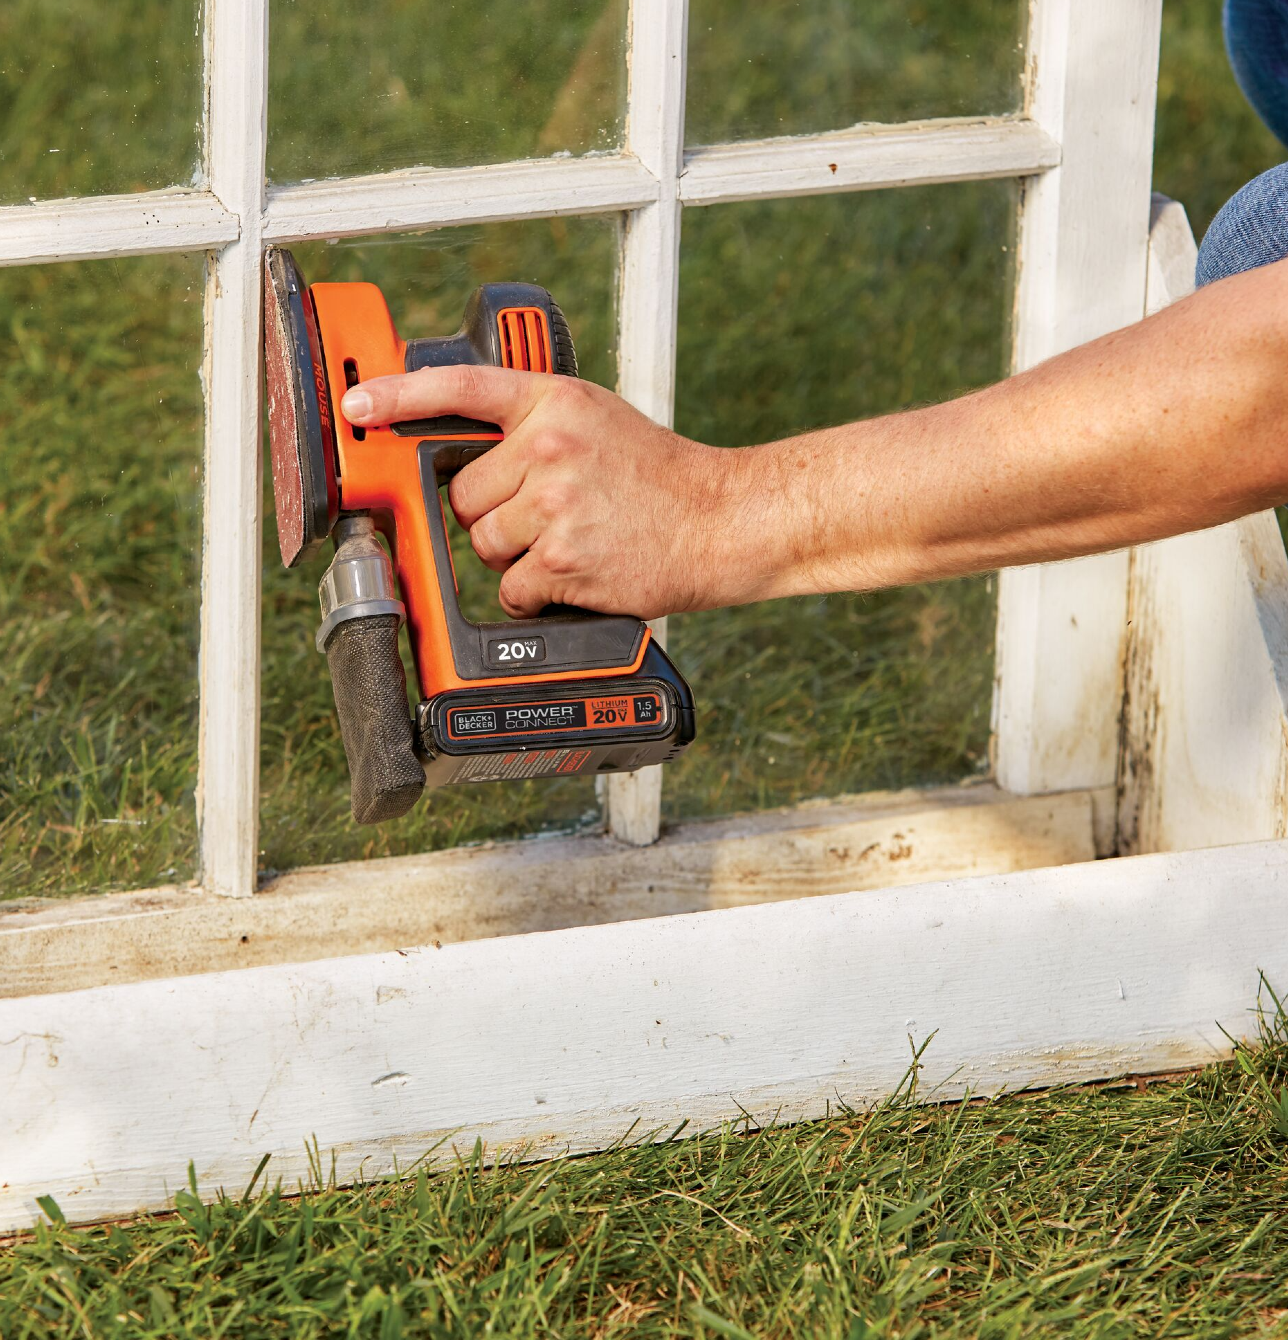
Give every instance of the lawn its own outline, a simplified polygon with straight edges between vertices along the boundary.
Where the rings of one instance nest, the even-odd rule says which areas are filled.
[[[95,1230],[51,1224],[0,1254],[0,1336],[526,1335],[1159,1336],[1288,1334],[1288,1234],[1284,1227],[1288,1029],[1281,1014],[1235,1063],[1171,1081],[941,1107],[916,1106],[915,1082],[878,1110],[785,1129],[729,1130],[674,1144],[632,1143],[601,1156],[487,1170],[466,1150],[454,1170],[345,1191],[328,1186],[323,1152],[316,1186],[301,1199],[273,1186],[273,1169],[209,1207],[181,1194],[176,1215]],[[166,257],[0,271],[0,426],[0,898],[139,886],[195,874],[196,682],[200,530],[202,257]],[[953,395],[1003,374],[1008,352],[1015,187],[991,183],[691,210],[683,225],[677,426],[725,447]],[[675,619],[671,642],[700,699],[701,741],[667,776],[667,818],[719,813],[856,789],[958,779],[986,768],[994,592],[983,578],[866,596],[797,601]],[[326,9],[273,0],[270,170],[277,179],[608,148],[621,141],[622,0],[530,4],[524,25],[502,23],[503,2],[438,5],[429,42],[424,0],[338,0]],[[861,118],[945,115],[1015,107],[1019,5],[1006,0],[768,3],[692,0],[690,137],[798,132]],[[190,181],[197,159],[197,7],[186,0],[15,0],[0,9],[0,202]],[[347,821],[347,779],[321,660],[312,651],[316,572],[281,573],[266,498],[261,863],[267,870],[593,824],[590,787],[565,783],[457,790],[374,832]],[[299,249],[310,277],[378,279],[407,334],[448,331],[472,285],[501,274],[548,283],[569,312],[587,376],[612,384],[617,220],[503,224]],[[1228,194],[1283,153],[1240,100],[1221,53],[1217,0],[1166,0],[1155,184],[1186,203],[1199,233]],[[461,551],[467,607],[491,609],[493,581]]]
[[[1165,1083],[1138,1083],[939,1107],[916,1106],[914,1084],[878,1109],[784,1129],[726,1130],[671,1144],[630,1143],[606,1154],[537,1165],[486,1168],[466,1149],[452,1170],[340,1191],[327,1184],[325,1155],[317,1159],[316,1187],[299,1199],[273,1185],[271,1163],[253,1188],[232,1188],[210,1207],[181,1191],[175,1215],[77,1231],[53,1222],[0,1255],[0,1335],[7,1340],[54,1337],[359,1337],[580,1336],[805,1337],[968,1337],[995,1340],[1057,1335],[1148,1339],[1288,1335],[1288,1102],[1288,1039],[1281,1016],[1267,1020],[1262,1045],[1227,1064]]]

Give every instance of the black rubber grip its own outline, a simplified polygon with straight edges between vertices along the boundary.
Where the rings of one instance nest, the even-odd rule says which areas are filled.
[[[346,620],[335,627],[325,646],[344,748],[350,769],[352,815],[358,824],[375,824],[407,814],[418,799],[425,784],[424,769],[414,750],[412,723],[408,706],[405,676],[398,649],[399,618],[393,614]]]
[[[551,298],[551,333],[554,355],[554,372],[560,375],[575,377],[579,375],[577,359],[573,342],[567,321],[558,304]]]

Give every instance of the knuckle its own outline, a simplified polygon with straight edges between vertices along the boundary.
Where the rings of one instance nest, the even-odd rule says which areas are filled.
[[[554,464],[564,459],[567,451],[566,435],[557,428],[544,427],[533,435],[529,444],[530,455],[537,461],[547,464]]]
[[[473,401],[483,393],[483,379],[478,369],[471,364],[455,364],[452,370],[453,392],[466,401]]]
[[[577,377],[559,376],[555,380],[551,398],[563,408],[568,409],[589,407],[595,402],[598,389],[594,384]]]
[[[389,378],[391,392],[398,411],[402,413],[410,412],[415,401],[431,392],[434,385],[434,369],[426,368],[396,378]]]
[[[388,379],[373,379],[366,387],[372,395],[374,408],[384,417],[394,421],[414,416],[414,406],[421,392],[418,373],[403,375],[396,380],[392,377]]]
[[[585,457],[589,448],[588,441],[583,435],[554,426],[544,426],[533,438],[532,447],[533,455],[542,463],[554,465],[578,461]]]
[[[576,572],[579,566],[579,556],[575,547],[560,535],[546,538],[541,548],[540,561],[546,571],[555,576],[568,576]]]
[[[570,509],[572,501],[572,490],[566,481],[559,479],[551,479],[541,482],[536,491],[535,503],[538,510],[548,518],[559,516]]]
[[[492,516],[490,513],[473,524],[469,532],[471,544],[478,556],[485,562],[501,557],[503,542]]]
[[[512,617],[520,617],[526,612],[527,606],[521,580],[516,574],[517,569],[512,569],[503,576],[498,589],[498,599],[505,612]]]

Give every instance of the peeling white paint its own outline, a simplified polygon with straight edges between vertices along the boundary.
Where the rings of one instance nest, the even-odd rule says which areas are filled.
[[[922,1058],[921,1095],[935,1099],[1181,1068],[1229,1054],[1219,1024],[1238,1037],[1251,1027],[1261,968],[1273,983],[1288,982],[1288,841],[1121,860],[447,945],[432,953],[366,955],[0,1001],[0,1040],[22,1040],[0,1048],[0,1143],[4,1164],[0,1227],[31,1223],[35,1197],[49,1192],[76,1221],[166,1206],[190,1159],[209,1190],[244,1182],[264,1152],[286,1184],[309,1175],[304,1142],[335,1152],[341,1179],[409,1166],[440,1140],[442,1159],[483,1139],[494,1156],[523,1147],[531,1158],[602,1147],[628,1132],[699,1130],[728,1119],[786,1120],[876,1102],[897,1087],[908,1066],[908,1042],[935,1036]],[[44,1037],[56,1038],[57,1067],[45,1065]],[[378,1005],[377,983],[406,994]]]

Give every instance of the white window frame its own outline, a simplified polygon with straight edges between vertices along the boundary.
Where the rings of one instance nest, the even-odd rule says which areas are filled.
[[[472,223],[609,212],[626,216],[620,270],[619,388],[624,396],[649,416],[669,426],[673,415],[680,220],[682,206],[992,177],[1025,177],[1051,169],[1060,161],[1056,140],[1031,116],[948,121],[684,150],[686,0],[635,0],[629,15],[629,87],[624,148],[619,153],[450,169],[421,169],[266,189],[268,0],[223,0],[209,7],[206,29],[205,189],[66,200],[0,210],[0,264],[24,264],[181,251],[212,253],[206,301],[206,422],[198,805],[201,879],[207,889],[226,896],[249,897],[256,889],[259,788],[259,738],[261,470],[260,425],[261,254],[264,245]],[[661,769],[610,779],[604,794],[608,831],[630,843],[650,844],[660,832]]]
[[[268,0],[217,0],[207,12],[206,188],[0,208],[0,265],[193,250],[210,252],[205,351],[206,418],[199,785],[201,890],[169,888],[0,913],[0,1143],[7,1152],[0,1229],[30,1222],[45,1191],[76,1221],[163,1205],[189,1158],[209,1189],[241,1179],[267,1150],[283,1179],[306,1175],[304,1137],[341,1150],[340,1176],[380,1173],[420,1156],[437,1135],[538,1156],[603,1146],[624,1134],[756,1114],[797,1118],[887,1094],[907,1068],[905,1035],[942,1030],[927,1058],[926,1090],[943,1097],[1196,1064],[1228,1051],[1213,1020],[1241,1032],[1260,969],[1288,982],[1288,842],[1288,563],[1268,515],[1137,551],[1003,573],[1000,583],[993,786],[868,797],[685,828],[658,844],[661,771],[609,780],[607,834],[298,870],[256,895],[261,527],[260,264],[265,244],[491,221],[602,213],[625,215],[620,274],[619,389],[659,423],[673,417],[680,214],[704,204],[995,178],[1022,182],[1014,365],[1020,370],[1188,292],[1194,245],[1180,209],[1149,201],[1161,0],[1032,1],[1025,111],[1015,116],[947,120],[685,149],[686,0],[631,0],[626,143],[617,154],[386,174],[265,189]],[[1239,671],[1215,654],[1190,608],[1197,579]],[[1246,736],[1233,776],[1223,753],[1231,730]],[[1214,688],[1229,688],[1219,720],[1209,710]]]

